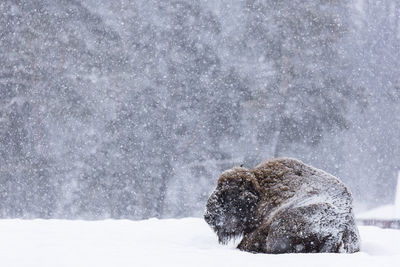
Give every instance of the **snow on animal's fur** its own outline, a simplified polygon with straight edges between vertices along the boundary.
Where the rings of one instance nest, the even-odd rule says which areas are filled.
[[[352,196],[347,187],[335,177],[323,171],[309,166],[295,159],[283,158],[267,161],[251,169],[235,167],[222,173],[218,180],[217,187],[208,200],[204,217],[207,222],[217,234],[220,242],[225,243],[232,238],[244,236],[237,248],[245,251],[265,253],[320,252],[345,252],[350,253],[359,251],[359,234],[356,226],[352,209]]]

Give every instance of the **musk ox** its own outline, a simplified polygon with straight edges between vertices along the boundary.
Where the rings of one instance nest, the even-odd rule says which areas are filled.
[[[335,177],[323,171],[307,165],[298,160],[289,158],[280,158],[267,161],[251,169],[235,167],[222,173],[218,180],[216,189],[211,195],[208,200],[204,217],[206,221],[216,233],[220,243],[225,243],[232,238],[243,237],[238,246],[240,250],[256,253],[303,253],[316,252],[339,253],[351,253],[359,251],[360,240],[352,209],[352,197],[348,188]]]

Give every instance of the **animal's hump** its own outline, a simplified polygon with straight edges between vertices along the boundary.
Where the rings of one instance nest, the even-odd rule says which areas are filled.
[[[337,196],[346,195],[351,200],[351,194],[346,186],[336,177],[322,170],[318,169],[306,164],[299,160],[285,157],[286,158],[277,158],[268,160],[258,165],[254,168],[252,170],[261,188],[266,196],[273,196],[278,195],[280,200],[285,201],[283,200],[294,195],[303,195],[309,197],[312,195],[323,195],[329,198],[338,198],[340,203],[342,201]]]

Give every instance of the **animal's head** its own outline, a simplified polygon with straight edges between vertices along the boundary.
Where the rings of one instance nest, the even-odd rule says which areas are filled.
[[[252,231],[257,226],[258,220],[256,214],[257,207],[260,197],[260,192],[258,184],[253,174],[245,168],[235,168],[226,171],[219,177],[217,187],[211,195],[208,200],[204,217],[207,223],[211,226],[218,236],[220,243],[225,243],[231,239]]]

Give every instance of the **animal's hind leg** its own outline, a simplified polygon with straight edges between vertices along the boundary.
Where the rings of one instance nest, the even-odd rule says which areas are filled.
[[[324,244],[324,240],[318,234],[303,232],[304,236],[301,236],[297,233],[290,232],[286,233],[282,232],[277,233],[279,234],[273,233],[270,234],[267,239],[266,246],[267,253],[279,254],[280,253],[314,253],[321,252],[321,249]]]
[[[324,203],[315,204],[283,210],[275,215],[275,220],[271,223],[267,237],[266,244],[266,253],[307,253],[330,252],[338,252],[339,242],[339,236],[335,236],[332,232],[328,231],[324,224],[320,224],[325,216],[330,216],[330,206]]]

